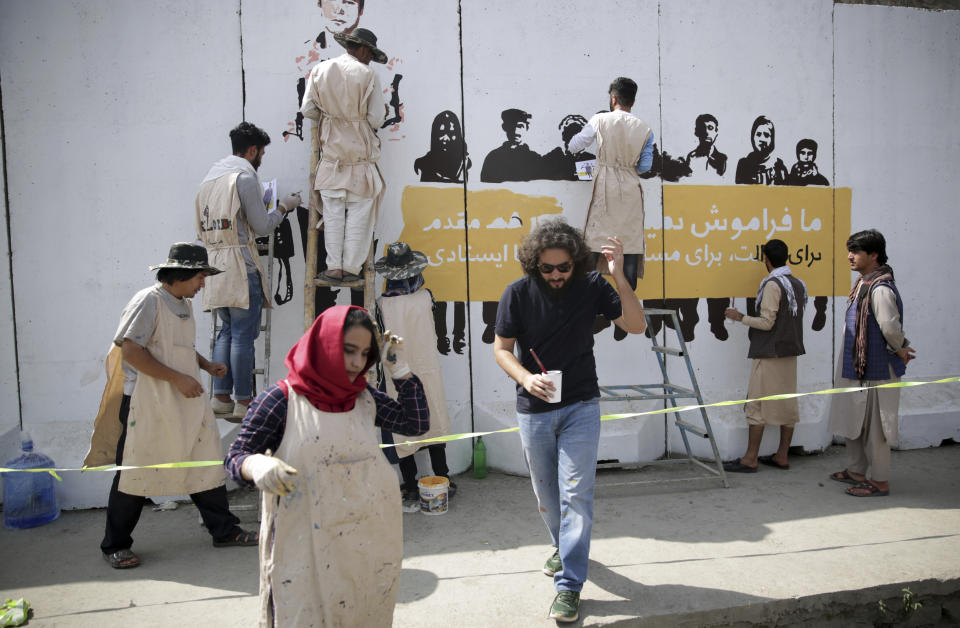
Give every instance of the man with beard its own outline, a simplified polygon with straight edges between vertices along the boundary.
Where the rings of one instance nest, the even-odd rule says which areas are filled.
[[[787,175],[787,170],[781,159],[773,154],[775,147],[775,130],[773,122],[765,116],[761,115],[756,118],[752,126],[751,135],[751,140],[754,150],[745,157],[739,160],[734,183],[741,184],[784,185]]]
[[[643,308],[623,272],[623,245],[617,237],[610,237],[601,250],[617,289],[593,269],[593,257],[580,232],[561,219],[544,221],[526,237],[518,256],[526,276],[510,284],[502,295],[498,310],[494,351],[496,362],[517,384],[517,414],[523,450],[540,511],[555,549],[542,571],[553,578],[557,594],[550,610],[550,617],[562,622],[575,622],[579,615],[579,595],[586,579],[593,517],[593,493],[600,429],[599,393],[592,330],[595,316],[602,315],[630,333],[642,334],[646,327]],[[549,377],[538,368],[537,357],[547,369],[562,371],[562,387],[558,392]],[[519,345],[519,357],[513,352]]]
[[[420,176],[421,182],[463,183],[472,164],[468,156],[458,117],[451,111],[447,110],[437,114],[432,123],[430,149],[425,155],[415,160],[414,169]]]
[[[214,310],[221,320],[221,329],[215,342],[213,361],[228,364],[227,374],[213,378],[213,410],[236,423],[242,420],[253,394],[254,342],[259,334],[262,307],[272,308],[269,297],[265,299],[266,279],[253,236],[267,236],[278,226],[288,212],[300,205],[299,193],[289,195],[280,202],[277,209],[267,211],[262,187],[257,172],[270,139],[263,130],[248,122],[242,122],[229,132],[233,153],[213,164],[200,186],[195,205],[197,236],[206,248],[212,265],[224,269],[224,273],[209,278],[203,294],[203,310]],[[231,402],[231,393],[235,395],[236,403]]]
[[[524,111],[512,108],[501,112],[502,128],[506,134],[506,142],[489,152],[485,158],[481,172],[481,181],[495,183],[510,181],[528,181],[540,178],[542,168],[540,155],[529,148],[524,138],[529,128],[529,121],[532,115]]]

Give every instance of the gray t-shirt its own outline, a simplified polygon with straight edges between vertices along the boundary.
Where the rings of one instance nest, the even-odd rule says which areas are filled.
[[[166,290],[160,282],[138,292],[123,309],[119,326],[113,340],[117,346],[122,346],[124,339],[128,339],[144,348],[148,345],[156,329],[158,309],[161,303],[178,317],[185,320],[192,316],[192,305],[189,299],[176,297]],[[121,364],[124,375],[124,395],[132,395],[137,376],[137,370],[125,361]]]
[[[277,208],[267,213],[263,200],[264,193],[255,177],[246,173],[242,173],[237,177],[236,186],[245,220],[256,236],[265,236],[271,234],[283,219],[283,216]],[[259,272],[247,249],[242,247],[241,253],[244,258],[247,274]],[[239,244],[246,244],[251,237],[242,221],[237,221],[238,240]]]

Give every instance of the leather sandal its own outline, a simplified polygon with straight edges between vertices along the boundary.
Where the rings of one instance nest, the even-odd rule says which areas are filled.
[[[108,562],[113,569],[125,569],[138,567],[141,563],[140,558],[129,549],[124,549],[111,553],[103,553],[104,560]]]
[[[236,531],[227,537],[220,539],[214,539],[213,542],[214,547],[254,546],[258,545],[259,541],[259,536],[258,532],[246,531],[238,527]]]

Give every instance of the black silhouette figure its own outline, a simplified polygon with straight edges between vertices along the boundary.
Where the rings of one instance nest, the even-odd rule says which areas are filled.
[[[451,339],[447,337],[448,331],[446,316],[448,302],[436,302],[433,310],[438,351],[443,355],[448,355],[451,347]],[[466,302],[458,301],[453,303],[454,307],[453,322],[453,331],[452,346],[455,353],[462,354],[466,344],[465,339],[466,317]]]
[[[298,109],[298,111],[295,117],[295,131],[284,131],[282,135],[283,137],[292,136],[298,137],[302,142],[303,138],[303,126],[304,116]],[[305,78],[301,77],[297,83],[297,98],[298,108],[305,94]]]
[[[486,155],[481,172],[481,181],[495,183],[510,181],[529,181],[541,177],[541,156],[529,148],[523,139],[528,130],[531,114],[518,109],[508,109],[501,112],[502,128],[506,134],[506,142]]]
[[[796,146],[797,161],[792,167],[786,179],[786,185],[801,186],[813,185],[824,186],[830,185],[827,178],[821,174],[815,162],[818,148],[817,142],[811,139],[801,139]]]
[[[414,162],[414,171],[420,174],[420,182],[464,183],[469,169],[472,163],[467,153],[459,119],[452,111],[447,110],[440,113],[434,118],[431,131],[430,150]]]
[[[765,116],[761,115],[756,118],[751,128],[751,140],[754,151],[738,161],[735,180],[737,184],[783,185],[786,179],[787,170],[781,159],[772,155],[775,148],[775,130],[773,122]]]
[[[587,121],[583,116],[576,114],[571,114],[564,117],[558,125],[561,135],[563,146],[558,146],[543,156],[542,170],[543,178],[553,180],[578,180],[576,172],[576,162],[595,159],[595,154],[584,151],[574,154],[569,151],[569,142],[575,136],[587,125]]]
[[[393,76],[390,88],[391,92],[391,97],[387,107],[393,110],[393,116],[386,119],[380,128],[386,128],[392,125],[402,122],[402,114],[401,110],[403,105],[400,101],[399,90],[399,84],[403,77],[400,73]]]
[[[653,156],[651,169],[644,173],[640,174],[640,178],[647,179],[653,178],[659,176],[665,181],[676,182],[685,177],[689,177],[692,173],[691,169],[684,158],[675,158],[665,151],[661,153],[655,141],[653,148]]]
[[[695,328],[700,319],[697,310],[698,298],[679,298],[662,300],[646,299],[642,302],[645,308],[670,309],[677,311],[681,334],[685,342],[691,342],[695,337]],[[649,317],[650,323],[647,328],[646,335],[651,338],[658,333],[663,325],[672,329],[674,328],[671,316],[653,315]]]
[[[718,133],[719,125],[717,119],[712,114],[706,113],[698,116],[695,122],[695,135],[699,141],[698,146],[687,154],[686,163],[692,172],[708,172],[713,171],[716,175],[721,176],[725,173],[727,165],[727,156],[716,149],[715,144]]]

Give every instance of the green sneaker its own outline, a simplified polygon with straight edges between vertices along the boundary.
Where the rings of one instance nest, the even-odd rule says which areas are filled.
[[[575,622],[579,617],[579,613],[580,593],[572,591],[559,591],[556,596],[551,606],[549,617],[560,622]]]
[[[556,573],[562,570],[562,564],[558,548],[549,559],[545,563],[542,571],[546,575],[552,577]]]

